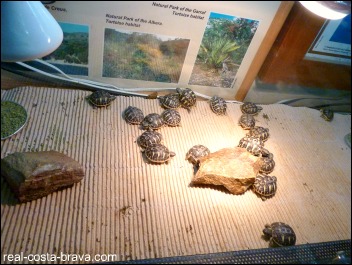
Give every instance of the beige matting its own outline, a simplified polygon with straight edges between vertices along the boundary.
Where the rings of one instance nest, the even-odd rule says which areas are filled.
[[[281,105],[262,105],[263,110],[256,118],[256,124],[270,129],[270,137],[264,146],[274,154],[276,166],[272,174],[278,178],[278,190],[273,198],[263,201],[250,190],[242,195],[233,195],[220,188],[208,186],[189,186],[195,169],[185,158],[185,153],[195,144],[203,144],[213,152],[222,148],[236,146],[246,132],[237,124],[241,113],[239,104],[228,104],[227,116],[216,116],[210,109],[208,102],[199,100],[189,114],[185,109],[178,109],[182,117],[182,127],[165,127],[160,130],[164,138],[164,144],[177,154],[168,164],[156,165],[146,163],[136,142],[137,137],[143,132],[135,125],[129,125],[122,119],[122,113],[129,105],[139,107],[146,114],[163,111],[156,99],[120,96],[106,109],[93,109],[84,99],[91,91],[48,88],[23,87],[1,91],[1,100],[14,100],[23,105],[29,113],[29,123],[18,135],[1,142],[1,159],[12,152],[54,150],[64,153],[82,164],[86,174],[85,178],[73,187],[34,201],[22,204],[14,204],[14,198],[5,181],[1,177],[1,245],[2,263],[12,263],[4,259],[4,254],[68,254],[93,255],[114,254],[114,261],[142,259],[266,248],[269,244],[261,238],[263,226],[267,223],[281,221],[290,224],[297,234],[297,244],[302,244],[351,239],[351,151],[344,141],[344,136],[351,131],[351,115],[336,114],[331,123],[321,119],[319,110]]]

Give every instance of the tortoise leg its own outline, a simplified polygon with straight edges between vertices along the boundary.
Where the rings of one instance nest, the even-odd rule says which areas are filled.
[[[271,247],[275,247],[275,244],[272,237],[271,236],[269,243],[270,248]]]

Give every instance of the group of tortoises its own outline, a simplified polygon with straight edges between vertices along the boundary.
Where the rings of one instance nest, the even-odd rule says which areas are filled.
[[[239,142],[238,147],[245,148],[249,152],[254,155],[260,157],[261,166],[259,172],[256,177],[253,187],[254,192],[256,193],[264,200],[275,195],[277,188],[277,177],[268,175],[272,172],[275,166],[275,162],[273,158],[273,154],[264,148],[264,144],[269,137],[269,129],[259,126],[255,126],[255,121],[254,116],[258,114],[262,109],[262,107],[258,106],[254,103],[250,102],[244,102],[240,107],[242,114],[239,120],[239,125],[246,130],[249,130],[245,137],[241,138]]]
[[[151,113],[145,116],[144,115],[142,110],[136,107],[132,106],[128,106],[123,112],[123,116],[125,120],[128,124],[136,125],[140,125],[143,130],[145,130],[137,139],[138,144],[143,148],[142,151],[145,155],[148,160],[153,163],[164,163],[168,161],[177,154],[169,150],[166,146],[162,144],[163,140],[163,135],[156,131],[166,125],[172,126],[176,126],[180,125],[181,117],[175,109],[173,113],[166,113],[166,111],[161,114],[155,113]]]
[[[171,93],[164,96],[160,97],[160,102],[161,106],[167,109],[176,109],[180,107],[182,107],[190,111],[192,107],[196,106],[196,94],[189,88],[182,89],[180,88],[176,88],[176,93]]]
[[[129,106],[125,109],[123,116],[126,122],[133,125],[140,125],[145,131],[138,137],[137,142],[143,149],[145,155],[148,160],[154,163],[165,163],[175,156],[176,154],[163,145],[163,136],[157,130],[164,126],[179,126],[182,118],[176,109],[182,106],[188,110],[196,104],[196,95],[191,89],[187,88],[182,90],[177,87],[177,93],[167,95],[161,98],[160,103],[166,110],[160,114],[152,113],[144,116],[143,111],[137,107]],[[240,107],[243,114],[239,120],[239,125],[243,128],[250,131],[240,141],[238,146],[244,148],[253,155],[260,156],[261,162],[261,167],[253,186],[254,191],[264,199],[275,194],[277,187],[277,177],[266,175],[272,172],[275,165],[273,158],[273,154],[264,148],[264,143],[269,137],[269,129],[258,126],[255,126],[255,120],[253,116],[260,112],[262,108],[251,102],[245,102]],[[288,225],[282,222],[275,222],[271,224],[266,224],[263,230],[263,237],[270,240],[269,246],[273,247],[290,246],[295,245],[296,241],[296,236],[294,230]],[[94,107],[108,107],[116,97],[105,91],[97,91],[86,98]],[[210,154],[210,150],[205,145],[194,145],[186,154],[186,159],[195,165],[199,164],[199,158]],[[218,115],[222,115],[226,114],[226,101],[218,96],[214,96],[209,101],[211,110]]]
[[[273,171],[275,164],[273,158],[273,154],[264,148],[264,143],[269,137],[269,129],[259,126],[255,126],[255,120],[253,116],[257,115],[263,108],[251,102],[245,102],[240,107],[243,114],[242,114],[239,120],[240,126],[249,131],[244,138],[241,139],[238,146],[244,148],[253,155],[260,156],[261,162],[261,167],[253,185],[253,190],[264,200],[275,195],[277,188],[277,177],[268,175]],[[296,235],[291,226],[282,222],[275,222],[271,224],[266,224],[263,230],[263,237],[270,240],[269,247],[293,246],[296,242]]]
[[[196,95],[191,89],[187,88],[183,89],[177,88],[175,93],[171,93],[160,98],[160,104],[165,109],[161,114],[155,113],[151,113],[145,116],[140,108],[130,106],[126,108],[123,114],[125,121],[129,124],[137,124],[141,126],[141,129],[145,130],[137,139],[138,144],[143,148],[142,152],[146,155],[145,156],[150,162],[159,164],[163,163],[167,163],[170,159],[176,155],[175,152],[170,151],[163,143],[163,137],[157,130],[165,126],[175,127],[177,126],[181,126],[181,116],[177,109],[177,108],[182,107],[190,111],[192,107],[196,105]]]

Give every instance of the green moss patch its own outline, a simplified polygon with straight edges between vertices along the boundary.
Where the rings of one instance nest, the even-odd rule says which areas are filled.
[[[27,113],[25,109],[20,105],[14,102],[8,101],[1,101],[1,139],[4,139],[12,135],[18,131],[23,127],[26,122],[27,118]]]

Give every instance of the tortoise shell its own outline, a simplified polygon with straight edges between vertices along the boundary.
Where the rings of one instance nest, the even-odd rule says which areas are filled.
[[[164,96],[160,98],[161,105],[165,108],[170,109],[176,109],[180,107],[181,105],[181,103],[179,99],[179,95],[177,93],[175,94],[169,94]]]
[[[271,176],[259,173],[256,177],[253,186],[254,192],[261,196],[261,197],[264,201],[266,198],[266,197],[270,197],[274,195],[276,193],[277,187],[277,179],[275,176]]]
[[[143,121],[144,117],[143,111],[137,107],[129,106],[125,109],[124,113],[124,117],[125,121],[129,124],[139,124]]]
[[[259,138],[263,142],[267,140],[269,136],[269,130],[270,129],[259,126],[253,126],[255,127],[251,127],[249,132],[248,136],[251,136]]]
[[[258,107],[255,103],[249,102],[244,102],[240,107],[241,110],[243,114],[255,115],[259,113],[263,108],[259,106]]]
[[[245,136],[240,141],[238,145],[238,147],[245,148],[247,151],[256,156],[258,156],[262,154],[263,145],[262,141],[258,138]]]
[[[226,101],[222,98],[217,96],[213,96],[210,100],[210,105],[211,109],[215,114],[220,115],[225,115],[226,113],[227,106]]]
[[[153,144],[158,144],[162,142],[163,138],[161,134],[157,132],[150,129],[141,134],[138,138],[138,142],[140,146],[145,148]]]
[[[161,115],[162,118],[165,124],[166,124],[169,126],[176,127],[174,126],[179,126],[181,121],[181,117],[180,113],[176,110],[172,109],[168,109],[164,111],[163,112]]]
[[[177,154],[173,153],[175,152],[169,151],[169,149],[167,147],[161,144],[151,144],[142,152],[144,152],[147,159],[152,162],[157,163],[164,163],[168,161]]]
[[[255,126],[255,120],[253,116],[248,114],[245,114],[241,115],[241,116],[239,120],[239,125],[244,129],[249,129]]]
[[[164,126],[164,122],[162,118],[159,114],[155,113],[151,113],[147,115],[146,115],[142,121],[141,124],[144,129],[150,129],[148,128],[155,130],[159,129]]]
[[[334,116],[334,112],[330,109],[326,108],[322,108],[321,110],[320,108],[321,116],[322,118],[327,121],[331,121],[332,120]]]
[[[92,94],[86,97],[87,101],[93,105],[93,107],[105,107],[109,106],[112,102],[112,101],[116,99],[116,96],[112,95],[108,92],[103,90],[99,90],[92,93]]]
[[[195,106],[196,102],[196,96],[194,92],[191,89],[187,88],[184,89],[176,88],[176,90],[179,95],[179,100],[182,106],[188,110],[190,110],[191,107]]]
[[[206,146],[202,145],[196,145],[192,147],[191,147],[187,153],[186,154],[186,160],[188,160],[192,163],[194,164],[198,164],[199,162],[199,158],[206,156],[210,154],[210,151]]]
[[[268,153],[270,154],[266,157],[261,157],[260,160],[261,166],[259,172],[262,173],[268,174],[272,172],[275,166],[275,161],[273,159],[273,155],[272,153]]]
[[[266,224],[264,229],[263,232],[265,237],[269,237],[270,239],[270,244],[268,244],[272,247],[291,246],[295,245],[296,241],[296,236],[294,230],[288,225],[282,222],[275,222],[270,225]]]

